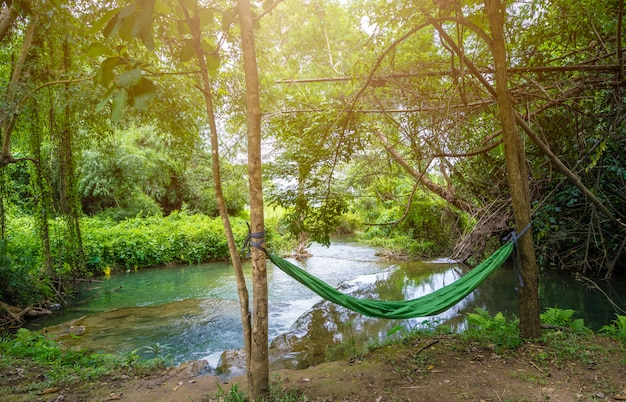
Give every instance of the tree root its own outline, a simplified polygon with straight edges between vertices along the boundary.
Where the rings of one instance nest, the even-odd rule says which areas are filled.
[[[0,327],[9,328],[18,328],[24,325],[25,317],[38,317],[51,314],[50,310],[38,307],[35,307],[31,305],[24,308],[16,307],[0,301]]]

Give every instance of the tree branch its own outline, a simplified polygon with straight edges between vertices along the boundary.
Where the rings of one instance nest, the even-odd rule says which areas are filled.
[[[2,7],[2,11],[0,13],[0,40],[1,42],[13,26],[16,20],[18,15],[17,11],[10,1]]]
[[[543,142],[534,132],[520,115],[516,111],[515,116],[516,123],[520,126],[539,148],[549,159],[553,165],[573,183],[603,214],[613,222],[620,225],[624,225],[613,216],[613,215],[583,183],[577,175],[567,168],[563,162],[552,152],[548,145]],[[483,76],[472,62],[466,58],[456,44],[440,25],[435,23],[435,27],[440,34],[446,41],[465,62],[470,71],[484,86],[494,98],[496,94],[495,89],[487,79]]]
[[[446,201],[450,204],[463,211],[472,214],[476,208],[470,204],[457,198],[445,189],[430,180],[422,173],[409,164],[389,143],[384,133],[379,129],[375,129],[373,130],[382,143],[384,147],[397,163],[403,167],[405,171],[415,178],[419,182],[420,182],[431,191]]]

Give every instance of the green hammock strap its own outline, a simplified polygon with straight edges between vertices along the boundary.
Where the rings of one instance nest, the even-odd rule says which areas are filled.
[[[268,253],[269,259],[280,269],[323,298],[337,304],[370,317],[393,319],[402,319],[431,316],[447,310],[462,300],[481,284],[487,277],[505,262],[514,249],[516,243],[512,241],[505,244],[479,265],[454,282],[431,293],[413,300],[395,301],[383,301],[363,299],[359,299],[340,292],[331,286],[281,257]]]

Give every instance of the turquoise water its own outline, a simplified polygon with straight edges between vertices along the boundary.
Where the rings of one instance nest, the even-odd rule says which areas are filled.
[[[223,262],[190,266],[178,266],[120,273],[89,284],[74,307],[33,324],[32,328],[42,328],[64,323],[47,331],[54,334],[80,333],[79,337],[63,336],[63,342],[103,351],[125,353],[136,350],[149,357],[147,347],[158,343],[165,346],[173,364],[204,358],[215,368],[223,351],[242,348],[243,342],[235,277],[231,266]],[[313,246],[311,250],[314,256],[302,261],[292,261],[325,281],[365,297],[392,300],[420,297],[454,281],[464,272],[464,267],[445,261],[404,263],[399,265],[381,261],[375,256],[375,249],[350,242],[339,242],[328,248]],[[328,335],[318,336],[309,330],[303,332],[307,315],[321,299],[268,262],[269,334],[271,341],[293,329],[308,343],[329,343]],[[615,311],[605,296],[598,292],[588,290],[584,283],[576,281],[571,275],[542,275],[540,283],[541,307],[572,308],[591,327],[597,329],[615,319]],[[462,330],[466,314],[479,306],[493,313],[500,311],[510,316],[517,314],[517,274],[507,266],[500,269],[472,294],[448,311],[431,319],[450,324]],[[372,338],[382,339],[397,322],[373,319],[346,312],[327,316],[322,324],[336,341],[346,337],[339,329],[350,321],[350,331],[357,332],[363,341]],[[617,304],[626,310],[626,302],[618,290],[626,288],[624,283],[605,285],[605,291]],[[402,323],[408,326],[421,322],[424,318]],[[244,269],[249,282],[250,266],[246,263]]]

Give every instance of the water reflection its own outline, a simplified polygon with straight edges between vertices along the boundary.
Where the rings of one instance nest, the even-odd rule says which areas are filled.
[[[231,266],[222,263],[182,267],[172,267],[120,274],[94,284],[94,289],[85,293],[85,299],[74,308],[36,324],[39,328],[71,320],[77,320],[49,330],[67,335],[64,341],[98,350],[124,353],[157,343],[170,345],[169,352],[174,363],[204,358],[215,368],[223,351],[242,348],[243,344],[235,278]],[[463,330],[466,314],[480,306],[492,313],[501,312],[511,317],[518,312],[516,287],[520,286],[515,272],[507,265],[498,270],[475,291],[448,311],[434,317],[400,321],[368,318],[325,301],[281,271],[268,264],[269,320],[269,334],[273,349],[272,360],[275,366],[301,367],[321,361],[329,354],[350,354],[368,342],[385,340],[388,330],[398,325],[411,328],[429,319]],[[358,297],[386,300],[401,300],[419,298],[455,281],[464,273],[464,268],[448,261],[403,263],[398,265],[377,260],[374,249],[348,242],[335,244],[329,248],[314,246],[314,257],[301,261],[292,261],[326,282]],[[571,308],[591,327],[596,329],[616,318],[614,310],[602,294],[588,290],[584,284],[567,275],[549,274],[540,277],[541,307]],[[624,301],[616,290],[608,287],[605,291],[625,309]],[[77,338],[70,337],[71,325],[82,334]],[[626,289],[626,284],[614,282],[615,289]],[[250,265],[245,265],[246,277],[250,279]]]

